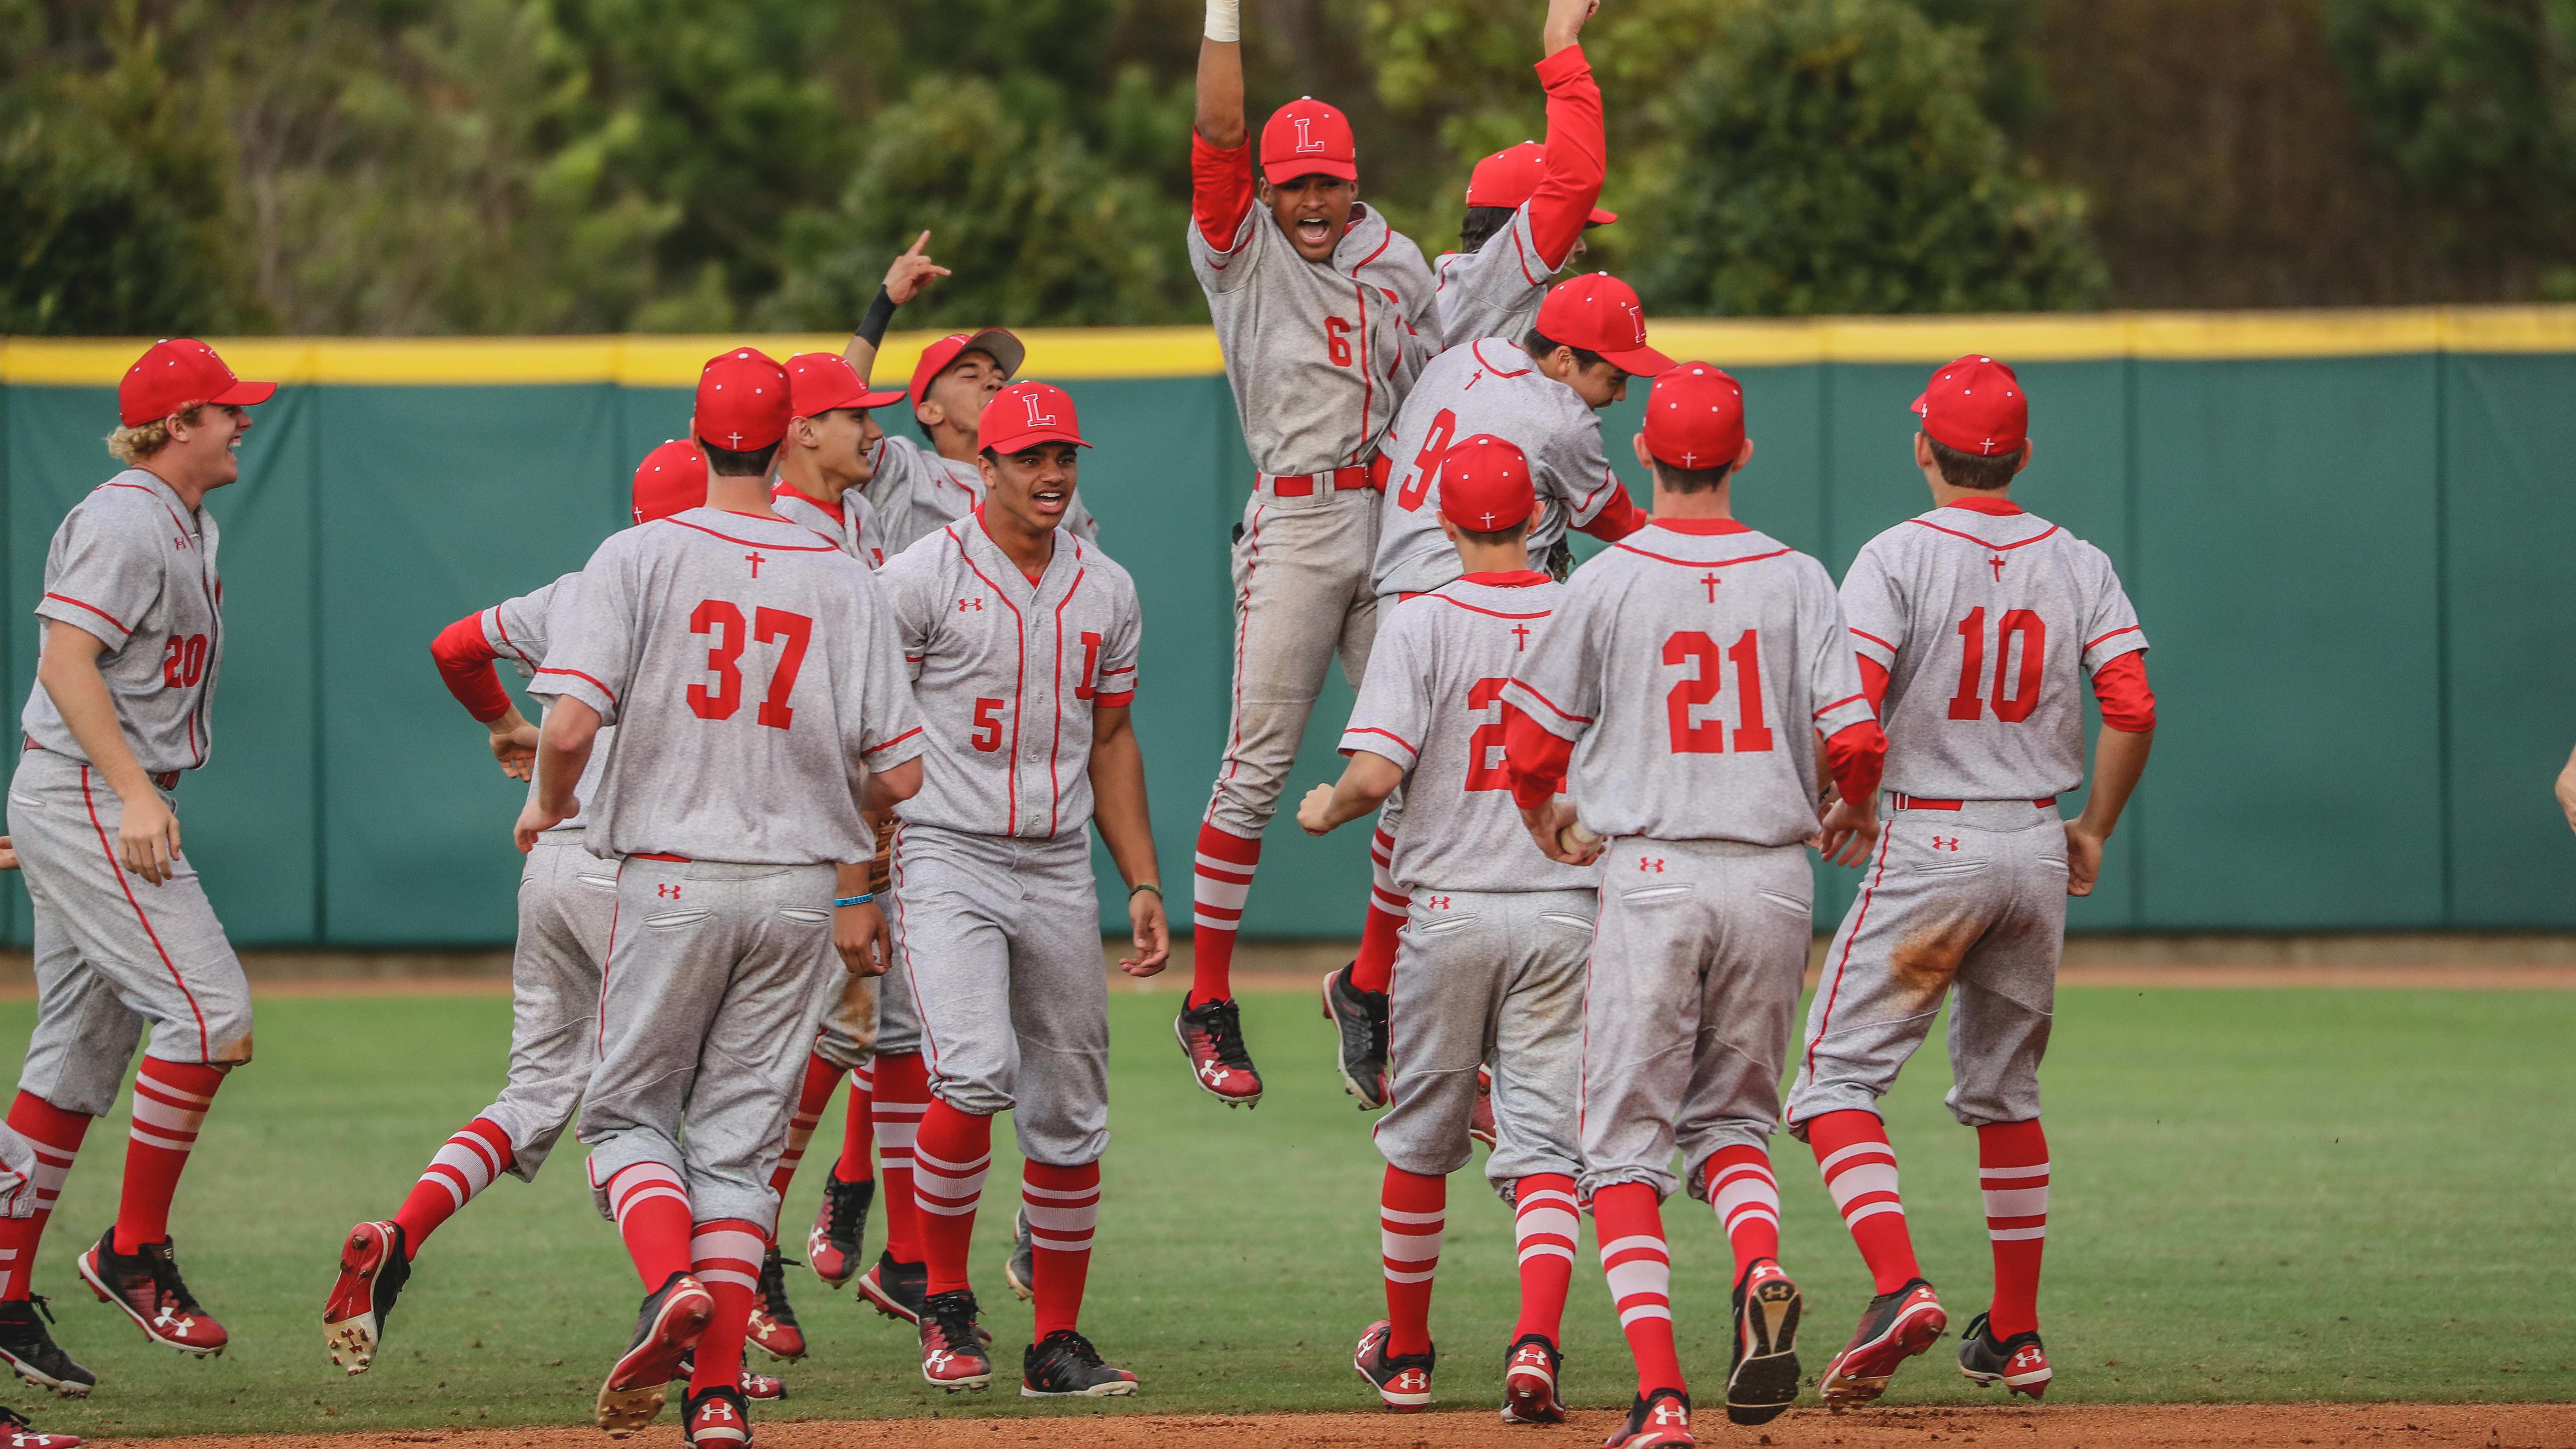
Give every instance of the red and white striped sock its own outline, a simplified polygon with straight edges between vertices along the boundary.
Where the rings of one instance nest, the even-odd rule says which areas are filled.
[[[2037,1328],[2036,1303],[2045,1239],[2050,1166],[2046,1139],[2038,1119],[2023,1122],[1983,1126],[1978,1129],[1981,1186],[1995,1272],[1995,1291],[1989,1313],[1989,1329],[1996,1341]]]
[[[175,1192],[208,1109],[227,1069],[221,1066],[163,1061],[146,1055],[138,1068],[132,1103],[132,1119],[119,1212],[114,1231],[116,1252],[131,1253],[168,1237],[168,1217]]]
[[[991,1118],[964,1112],[935,1098],[924,1116],[914,1151],[914,1195],[919,1208],[930,1294],[967,1289],[972,1229],[990,1162]]]
[[[1415,1174],[1389,1164],[1382,1180],[1380,1217],[1383,1274],[1390,1326],[1386,1350],[1390,1356],[1430,1352],[1428,1314],[1445,1225],[1446,1177]]]
[[[1077,1330],[1101,1199],[1101,1176],[1098,1161],[1065,1168],[1031,1161],[1024,1162],[1022,1202],[1031,1232],[1035,1324],[1033,1338],[1041,1343],[1054,1330]]]
[[[613,1218],[647,1292],[659,1289],[673,1274],[691,1269],[693,1221],[683,1181],[674,1167],[654,1160],[631,1164],[612,1175],[605,1187]]]
[[[1561,1340],[1562,1315],[1569,1290],[1580,1230],[1579,1209],[1572,1178],[1561,1174],[1537,1174],[1517,1180],[1514,1196],[1520,1294],[1519,1316],[1513,1331],[1514,1340],[1533,1332],[1555,1343]]]
[[[7,1123],[33,1146],[36,1160],[32,1183],[33,1213],[27,1218],[0,1219],[0,1269],[5,1269],[5,1286],[0,1286],[0,1300],[24,1300],[31,1296],[33,1271],[38,1245],[93,1117],[64,1110],[28,1092],[19,1091],[7,1115]]]
[[[879,1055],[875,1063],[875,1079],[870,1113],[880,1156],[881,1189],[879,1197],[886,1225],[885,1254],[895,1262],[909,1264],[926,1262],[914,1185],[915,1141],[929,1102],[926,1062],[919,1053]]]
[[[1642,1396],[1657,1389],[1688,1391],[1676,1350],[1669,1298],[1670,1264],[1655,1190],[1651,1184],[1631,1182],[1604,1187],[1594,1193],[1593,1209],[1603,1268],[1637,1369],[1637,1392]]]
[[[843,1143],[833,1174],[840,1182],[855,1183],[872,1180],[875,1175],[873,1109],[875,1063],[871,1061],[853,1071],[847,1099]]]
[[[815,1053],[809,1056],[780,1157],[770,1179],[770,1186],[782,1199],[803,1159],[813,1133],[842,1076],[844,1069]]]
[[[1706,1165],[1706,1193],[1727,1236],[1733,1255],[1736,1281],[1741,1281],[1748,1267],[1758,1259],[1777,1259],[1779,1248],[1779,1204],[1777,1183],[1766,1150],[1755,1146],[1733,1144],[1714,1153]]]
[[[1898,1188],[1897,1160],[1878,1114],[1860,1109],[1825,1113],[1808,1123],[1808,1138],[1827,1187],[1872,1274],[1875,1293],[1892,1293],[1920,1274]]]
[[[1198,835],[1193,883],[1193,982],[1184,1004],[1197,1005],[1231,997],[1230,966],[1247,895],[1259,858],[1262,842],[1230,834],[1204,823]]]
[[[1360,943],[1352,970],[1353,984],[1359,989],[1380,992],[1388,990],[1400,932],[1408,919],[1409,899],[1391,874],[1393,838],[1382,825],[1371,838],[1372,888]]]
[[[690,1271],[711,1294],[716,1307],[694,1350],[689,1390],[693,1393],[712,1387],[738,1387],[749,1317],[757,1296],[757,1281],[769,1241],[758,1223],[736,1219],[716,1219],[695,1225],[689,1243]]]
[[[443,1144],[392,1219],[402,1228],[407,1260],[416,1256],[422,1244],[443,1222],[492,1183],[515,1159],[507,1133],[492,1121],[478,1116]]]

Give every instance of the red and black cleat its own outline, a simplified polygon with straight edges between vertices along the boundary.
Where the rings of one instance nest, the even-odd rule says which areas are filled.
[[[1418,1354],[1390,1355],[1387,1350],[1392,1325],[1384,1319],[1371,1324],[1359,1339],[1354,1352],[1354,1369],[1376,1389],[1384,1406],[1401,1413],[1417,1412],[1429,1405],[1436,1351]]]
[[[222,1353],[228,1342],[228,1333],[194,1300],[176,1266],[172,1239],[141,1244],[133,1255],[115,1252],[113,1226],[77,1260],[77,1270],[101,1300],[122,1309],[151,1340],[201,1358]]]
[[[990,1359],[977,1320],[978,1307],[971,1290],[953,1290],[927,1296],[919,1319],[923,1379],[949,1393],[988,1389],[992,1375]]]
[[[740,1390],[720,1385],[689,1394],[684,1401],[684,1436],[691,1449],[748,1449],[752,1439],[748,1406]]]
[[[1230,998],[1189,1006],[1185,997],[1185,1008],[1175,1020],[1175,1032],[1199,1086],[1229,1106],[1256,1106],[1264,1090],[1243,1038],[1238,1004]]]
[[[859,1273],[866,1218],[873,1201],[876,1181],[843,1182],[836,1175],[827,1174],[823,1199],[807,1241],[808,1264],[820,1280],[837,1290]]]
[[[619,1439],[650,1425],[659,1415],[678,1366],[688,1358],[715,1311],[712,1295],[690,1273],[676,1272],[643,1300],[631,1345],[604,1379],[595,1404],[597,1425]]]
[[[1499,1415],[1506,1424],[1550,1425],[1564,1423],[1567,1414],[1556,1393],[1563,1357],[1556,1345],[1542,1335],[1533,1333],[1522,1336],[1507,1351],[1504,1399]]]
[[[767,1248],[747,1329],[747,1341],[776,1359],[792,1362],[804,1356],[807,1345],[785,1290],[783,1269],[791,1260],[785,1260],[779,1248],[773,1244]]]
[[[0,1405],[0,1449],[78,1449],[84,1442],[80,1437],[68,1434],[38,1432],[25,1416],[12,1408]]]
[[[1961,1373],[1979,1386],[2003,1385],[2009,1394],[2022,1394],[2037,1399],[2043,1396],[2053,1375],[2042,1341],[2035,1330],[2027,1330],[1999,1340],[1993,1339],[1987,1313],[1980,1313],[1970,1322],[1959,1351]]]
[[[1626,1421],[1605,1440],[1604,1449],[1675,1449],[1696,1444],[1690,1428],[1690,1401],[1687,1394],[1671,1389],[1659,1389],[1635,1398]]]
[[[1918,1277],[1870,1301],[1849,1344],[1829,1362],[1819,1383],[1819,1394],[1828,1407],[1836,1411],[1877,1400],[1904,1359],[1924,1353],[1946,1330],[1946,1314],[1929,1283]]]
[[[326,1346],[334,1363],[353,1376],[366,1372],[381,1343],[386,1320],[411,1272],[400,1224],[390,1221],[358,1223],[347,1235],[339,1259],[339,1270],[325,1308]]]

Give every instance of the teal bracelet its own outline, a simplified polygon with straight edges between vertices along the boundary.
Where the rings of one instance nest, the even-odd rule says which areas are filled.
[[[837,897],[835,903],[836,907],[852,907],[871,903],[874,898],[873,893],[864,893],[859,895],[847,897]]]

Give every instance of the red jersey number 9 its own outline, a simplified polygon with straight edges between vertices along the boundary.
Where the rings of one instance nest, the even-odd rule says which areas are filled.
[[[1435,416],[1398,492],[1399,506],[1407,511],[1417,511],[1423,502],[1454,435],[1457,419],[1453,410],[1442,409]]]
[[[1347,367],[1354,365],[1354,354],[1348,338],[1353,324],[1337,316],[1328,316],[1324,323],[1330,363],[1336,366]]]

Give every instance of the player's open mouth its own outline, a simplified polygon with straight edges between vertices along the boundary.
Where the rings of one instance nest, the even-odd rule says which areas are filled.
[[[1299,220],[1295,229],[1298,240],[1311,245],[1323,245],[1329,234],[1329,223],[1325,220],[1320,218]]]
[[[1032,501],[1041,511],[1056,512],[1062,510],[1068,502],[1069,494],[1065,492],[1041,490],[1032,494]]]

